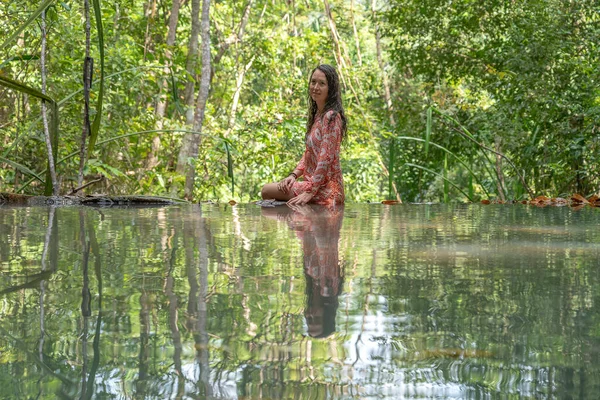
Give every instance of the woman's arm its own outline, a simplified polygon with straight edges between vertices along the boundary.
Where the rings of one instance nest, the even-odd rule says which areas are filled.
[[[323,184],[327,182],[332,164],[335,159],[336,154],[338,154],[342,131],[342,123],[341,116],[333,111],[328,111],[323,118],[323,138],[321,142],[317,159],[317,166],[312,178],[311,186],[306,191],[314,196]]]
[[[292,172],[292,173],[296,175],[296,179],[297,178],[303,175],[305,170],[305,161],[306,151],[305,151],[301,159],[297,165]]]

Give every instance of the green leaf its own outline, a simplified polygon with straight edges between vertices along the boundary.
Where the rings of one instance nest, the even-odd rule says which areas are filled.
[[[0,162],[2,162],[9,165],[25,174],[33,177],[39,181],[43,183],[44,183],[44,180],[37,174],[21,164],[18,163],[10,160],[3,157],[0,157]]]
[[[24,84],[18,81],[12,79],[5,76],[0,73],[0,85],[16,90],[20,92],[25,93],[40,99],[46,100],[52,104],[56,104],[56,101],[50,97],[44,94],[40,91]]]
[[[2,68],[9,63],[15,61],[31,61],[38,60],[40,56],[36,55],[19,55],[21,56],[16,56],[8,58],[8,59],[1,63],[0,64],[0,69]]]

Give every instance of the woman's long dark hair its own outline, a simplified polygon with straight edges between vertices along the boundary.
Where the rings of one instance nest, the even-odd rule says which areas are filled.
[[[314,73],[317,69],[324,73],[326,77],[328,86],[328,96],[323,111],[322,116],[330,110],[334,110],[334,115],[339,114],[342,121],[342,141],[345,141],[347,134],[347,122],[342,103],[339,78],[335,68],[327,64],[321,64],[312,70],[309,78],[308,93],[308,113],[306,137],[308,136],[317,116],[317,104],[312,98],[310,94],[310,82]]]

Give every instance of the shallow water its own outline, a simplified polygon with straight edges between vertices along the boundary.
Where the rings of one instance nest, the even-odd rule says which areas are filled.
[[[211,205],[158,208],[0,208],[0,398],[151,398],[286,399],[513,398],[596,398],[600,390],[600,209],[536,208],[528,206],[432,205],[391,206],[360,204],[332,210],[313,206],[294,211],[284,207],[262,208],[255,205]]]

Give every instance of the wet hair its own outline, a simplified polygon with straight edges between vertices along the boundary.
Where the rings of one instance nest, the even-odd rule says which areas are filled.
[[[339,301],[338,299],[339,293],[333,293],[329,296],[324,296],[321,292],[322,289],[316,279],[305,273],[306,281],[306,305],[304,313],[308,329],[308,335],[314,338],[325,338],[336,332],[336,318]],[[338,288],[343,284],[343,278],[339,277]],[[331,286],[331,282],[328,282],[332,291],[336,291]]]
[[[334,112],[333,117],[339,114],[342,121],[342,141],[345,141],[347,134],[347,122],[342,103],[339,78],[335,68],[327,64],[321,64],[312,70],[309,78],[308,93],[308,113],[306,137],[308,136],[317,116],[317,104],[310,95],[310,82],[315,71],[319,70],[325,74],[328,86],[328,93],[325,105],[321,116],[324,116],[327,112],[331,110]]]

